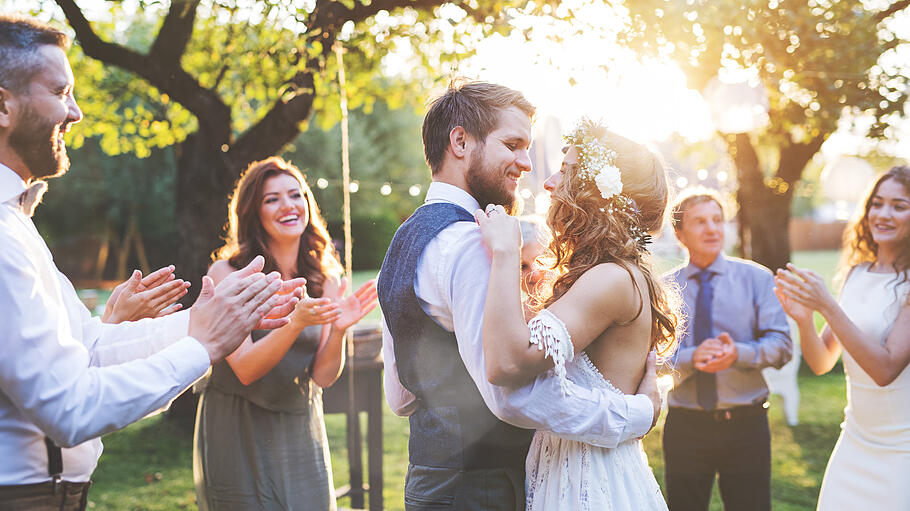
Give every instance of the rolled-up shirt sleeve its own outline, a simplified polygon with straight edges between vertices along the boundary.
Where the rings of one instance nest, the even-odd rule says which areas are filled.
[[[160,345],[151,348],[155,353],[145,358],[136,358],[136,349],[127,349],[123,355],[116,355],[114,350],[93,359],[91,349],[117,345],[118,329],[112,330],[109,338],[100,335],[90,339],[83,338],[83,334],[99,327],[84,326],[94,320],[81,317],[83,328],[76,331],[69,315],[75,293],[64,285],[53,289],[45,285],[54,275],[42,275],[41,261],[30,260],[28,248],[13,236],[0,233],[0,316],[3,324],[4,356],[0,358],[0,389],[23,414],[59,445],[68,447],[123,427],[166,404],[207,371],[210,361],[206,351],[197,340],[184,336],[162,340]],[[165,331],[178,333],[182,319],[177,317],[166,323]],[[131,361],[105,367],[98,367],[119,358]],[[136,324],[122,329],[139,331],[147,327]],[[133,348],[149,336],[137,335]]]
[[[561,437],[603,447],[614,447],[624,441],[645,435],[650,429],[654,413],[651,401],[644,395],[622,395],[606,389],[587,389],[570,382],[567,392],[563,394],[560,382],[550,370],[541,374],[531,383],[523,387],[511,388],[492,385],[486,378],[482,344],[482,320],[490,269],[489,256],[482,242],[479,230],[476,226],[459,238],[459,243],[447,252],[455,256],[446,258],[452,270],[444,272],[451,280],[440,280],[451,311],[460,354],[469,373],[488,407],[500,419],[518,427],[548,431]]]

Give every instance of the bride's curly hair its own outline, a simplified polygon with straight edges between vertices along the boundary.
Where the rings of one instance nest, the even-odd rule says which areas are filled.
[[[655,235],[661,231],[668,202],[669,192],[666,173],[661,159],[642,145],[601,128],[592,133],[610,149],[616,153],[615,166],[621,170],[622,194],[633,202],[633,208],[609,207],[610,201],[603,198],[593,179],[581,177],[578,164],[563,167],[564,178],[552,193],[547,222],[554,235],[548,249],[553,271],[550,284],[538,287],[539,293],[534,297],[537,308],[547,307],[557,300],[590,268],[603,263],[616,263],[627,271],[639,296],[641,292],[632,269],[636,267],[642,272],[647,283],[652,318],[651,345],[664,358],[676,347],[676,332],[681,323],[679,290],[662,280],[656,271],[652,259],[634,233],[636,227],[642,232]],[[625,324],[629,324],[641,315],[644,305],[640,302],[637,314]]]

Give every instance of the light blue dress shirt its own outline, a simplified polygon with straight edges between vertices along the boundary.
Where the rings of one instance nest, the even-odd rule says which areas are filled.
[[[713,292],[712,309],[712,337],[727,331],[736,344],[739,357],[730,368],[717,373],[718,410],[757,403],[767,399],[768,390],[760,370],[766,367],[780,368],[792,358],[792,345],[787,317],[773,292],[774,283],[771,271],[757,263],[720,254],[707,269],[715,273],[712,279]],[[667,279],[678,283],[683,299],[683,310],[687,318],[685,331],[681,335],[679,348],[673,361],[675,385],[668,398],[669,407],[700,409],[696,397],[695,379],[690,377],[696,372],[692,360],[695,344],[692,337],[693,317],[699,284],[696,275],[702,270],[690,263],[669,273]]]

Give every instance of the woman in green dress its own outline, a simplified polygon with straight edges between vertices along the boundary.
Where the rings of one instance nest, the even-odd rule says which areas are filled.
[[[194,449],[194,475],[199,506],[203,510],[336,510],[331,469],[322,409],[321,389],[334,384],[341,372],[345,355],[343,338],[345,331],[375,307],[375,282],[369,282],[352,295],[344,298],[346,280],[339,278],[341,269],[317,206],[299,170],[278,157],[252,163],[241,177],[231,198],[228,237],[208,272],[215,283],[259,254],[266,258],[266,271],[279,271],[284,278],[306,277],[306,293],[290,317],[289,325],[270,331],[254,331],[233,354],[214,366],[203,388],[197,415]]]

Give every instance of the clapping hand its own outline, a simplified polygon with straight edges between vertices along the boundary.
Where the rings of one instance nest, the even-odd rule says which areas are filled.
[[[282,281],[277,271],[263,276],[264,257],[256,256],[245,268],[232,272],[215,287],[210,276],[204,276],[199,297],[190,310],[188,334],[199,341],[208,352],[211,362],[215,363],[234,351],[253,328],[274,329],[285,325],[290,321],[286,316],[294,310],[301,294],[301,288],[306,280],[301,278]]]
[[[289,317],[292,323],[299,328],[303,328],[307,326],[325,324],[334,322],[340,314],[339,305],[330,298],[326,297],[318,298],[312,298],[308,296],[304,290],[303,298],[297,303],[295,308]]]
[[[377,303],[376,279],[372,279],[362,286],[350,296],[343,297],[348,284],[347,278],[342,278],[335,300],[338,307],[338,314],[333,322],[333,326],[343,331],[356,323],[376,307]]]
[[[780,268],[775,275],[775,293],[786,313],[797,322],[811,321],[813,311],[820,311],[834,304],[835,300],[828,290],[821,276],[810,270],[802,270],[788,263],[786,270]]]
[[[165,316],[181,309],[182,305],[175,302],[187,293],[190,283],[179,279],[175,279],[174,272],[174,266],[170,265],[151,273],[143,278],[140,270],[135,270],[128,280],[116,286],[106,304],[101,320],[106,323],[119,323],[125,321],[136,321],[144,318]]]
[[[728,333],[724,332],[714,338],[705,339],[696,349],[693,353],[693,364],[697,370],[710,373],[715,373],[729,368],[738,358],[738,351],[735,343]]]

